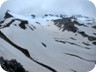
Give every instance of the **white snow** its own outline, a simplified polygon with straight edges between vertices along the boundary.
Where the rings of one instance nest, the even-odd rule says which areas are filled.
[[[74,70],[76,70],[78,72],[86,72],[91,70],[95,65],[95,63],[93,62],[89,62],[92,60],[96,60],[96,50],[95,46],[88,46],[88,47],[92,48],[90,50],[83,48],[87,46],[82,44],[82,42],[89,42],[91,45],[91,43],[87,38],[83,38],[81,35],[75,36],[75,34],[71,32],[66,31],[64,32],[60,31],[53,23],[54,22],[50,21],[54,17],[43,18],[41,17],[34,19],[33,18],[31,23],[30,19],[32,18],[28,18],[24,16],[17,15],[14,13],[10,13],[17,18],[24,20],[28,20],[30,24],[29,23],[30,27],[32,25],[36,27],[36,29],[34,29],[34,31],[31,30],[28,25],[26,25],[27,29],[24,30],[19,27],[19,25],[20,21],[16,21],[12,23],[10,27],[8,27],[0,29],[12,42],[21,47],[28,50],[30,54],[34,59],[51,67],[57,70],[57,72],[61,72],[65,71],[68,72],[72,72],[71,69]],[[4,40],[0,38],[0,55],[8,59],[14,59],[14,58],[21,63],[24,67],[24,68],[30,72],[32,71],[37,72],[50,72],[49,70],[35,63],[27,57],[20,51],[15,48],[8,43],[4,41]],[[81,46],[83,47],[75,46],[77,45],[72,45],[68,43],[65,44],[61,43],[55,41],[54,38],[57,40],[67,41],[70,42],[75,43]],[[74,54],[79,56],[87,60],[84,60],[73,56],[70,56],[64,53]],[[78,28],[87,32],[88,29],[86,28],[78,27]],[[4,24],[10,20],[15,18],[11,17],[13,18],[7,18],[9,19],[5,20]],[[42,24],[40,25],[33,22],[37,21],[40,22]],[[70,37],[77,39],[76,41],[70,39]],[[42,44],[42,41],[45,45],[46,43],[46,47],[45,48]],[[47,23],[46,19],[50,19],[49,20]],[[15,23],[18,26],[14,26]],[[58,17],[56,18],[55,16],[55,19],[58,19]],[[90,33],[89,33],[90,35],[92,34]],[[42,22],[39,21],[44,21]],[[38,20],[39,19],[41,20]],[[44,23],[46,24],[43,24]],[[91,28],[90,29],[91,31]]]

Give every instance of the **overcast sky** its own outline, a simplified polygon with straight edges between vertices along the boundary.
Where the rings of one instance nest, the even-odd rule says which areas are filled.
[[[3,16],[6,11],[6,10],[10,10],[15,13],[23,15],[27,15],[34,14],[39,15],[47,13],[58,14],[68,14],[70,15],[75,14],[79,14],[87,16],[95,17],[96,19],[96,10],[95,6],[91,1],[85,0],[8,0],[1,6],[0,13],[2,16],[0,16],[1,17]]]

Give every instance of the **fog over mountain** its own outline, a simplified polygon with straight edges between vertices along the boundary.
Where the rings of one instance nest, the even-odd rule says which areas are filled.
[[[94,5],[91,1],[85,0],[7,0],[2,6],[0,11],[0,15],[1,13],[0,17],[3,17],[1,16],[2,14],[3,16],[6,11],[7,10],[11,10],[12,12],[17,13],[23,15],[29,15],[33,13],[34,14],[41,15],[46,13],[61,14],[66,14],[70,15],[75,14],[79,14],[87,16],[96,17],[96,9]]]

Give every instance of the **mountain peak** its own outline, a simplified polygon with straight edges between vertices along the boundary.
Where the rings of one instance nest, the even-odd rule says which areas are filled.
[[[6,19],[12,17],[14,17],[9,13],[10,11],[11,10],[7,10],[4,17]]]

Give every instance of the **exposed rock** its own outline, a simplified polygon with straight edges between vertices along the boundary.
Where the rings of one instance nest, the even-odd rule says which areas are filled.
[[[0,20],[0,25],[2,22],[3,24],[5,20],[1,21]]]
[[[88,35],[83,31],[78,31],[78,33],[82,35],[84,37],[88,37]]]
[[[56,40],[54,41],[59,42],[65,44],[67,42]]]
[[[4,17],[5,19],[7,18],[14,17],[12,15],[8,13],[9,11],[8,9],[7,12],[6,12]]]
[[[55,16],[53,14],[49,14],[49,16]]]
[[[58,28],[63,30],[61,31],[66,31],[64,30],[70,31],[75,33],[78,29],[79,28],[75,27],[75,22],[73,21],[72,23],[71,18],[63,18],[61,19],[53,20],[54,24],[58,27],[60,27]]]
[[[83,42],[81,43],[85,44],[83,45],[90,46],[90,44]]]
[[[42,42],[42,45],[45,47],[47,47],[45,43]]]
[[[96,45],[96,42],[93,42],[94,45]]]
[[[26,24],[28,24],[28,22],[26,21],[21,21],[21,23],[19,25],[22,29],[26,29]]]
[[[92,28],[96,29],[96,26],[92,26]]]
[[[90,36],[88,35],[83,31],[80,32],[79,30],[78,33],[82,35],[84,37],[88,37],[89,42],[90,41],[92,41],[96,40],[96,37]]]
[[[88,40],[91,41],[92,41],[96,40],[96,37],[90,36],[88,36]]]
[[[61,16],[59,17],[64,18],[62,14],[59,15]]]
[[[46,17],[49,15],[47,14],[43,15]]]
[[[75,38],[71,37],[70,38],[70,39],[75,40],[77,40]]]
[[[92,33],[95,35],[96,35],[96,33]]]
[[[34,18],[37,17],[35,15],[31,15],[33,19]]]
[[[35,22],[38,24],[40,24],[40,22]]]
[[[10,60],[5,59],[2,57],[0,57],[0,62],[1,66],[5,71],[12,72],[29,72],[25,70],[21,64],[14,59]]]

